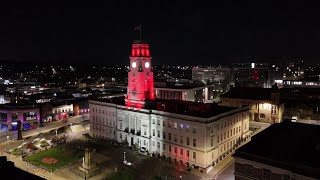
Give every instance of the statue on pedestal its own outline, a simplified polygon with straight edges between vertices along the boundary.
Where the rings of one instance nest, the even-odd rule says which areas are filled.
[[[99,167],[94,163],[93,164],[92,157],[92,150],[93,152],[92,148],[87,148],[89,147],[85,148],[85,156],[83,158],[82,166],[79,167],[80,170],[84,172],[85,177],[90,177],[96,174],[97,171],[99,171]]]

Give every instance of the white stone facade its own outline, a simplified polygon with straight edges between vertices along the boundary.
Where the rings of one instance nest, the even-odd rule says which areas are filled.
[[[71,105],[65,105],[57,106],[52,108],[52,113],[55,114],[64,113],[62,112],[68,113],[73,112],[73,104],[69,104]]]
[[[138,144],[139,148],[144,147],[150,153],[168,158],[170,157],[172,161],[180,162],[186,165],[205,169],[209,169],[213,165],[217,163],[225,153],[232,149],[240,139],[249,135],[249,112],[247,107],[240,108],[208,118],[203,118],[177,114],[154,110],[131,108],[124,106],[95,101],[89,101],[90,115],[90,135],[96,138],[117,140],[119,142],[127,141],[129,145]]]
[[[255,121],[270,123],[280,123],[282,120],[282,116],[284,109],[284,104],[275,103],[271,101],[265,100],[253,100],[247,99],[229,98],[223,97],[222,96],[220,105],[223,106],[236,107],[249,106],[250,110],[250,120]]]

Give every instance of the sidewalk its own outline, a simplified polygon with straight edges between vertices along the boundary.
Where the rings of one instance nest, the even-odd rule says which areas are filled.
[[[234,158],[230,155],[226,157],[221,161],[214,167],[213,168],[209,173],[202,173],[196,170],[188,173],[188,174],[192,174],[198,176],[199,178],[200,179],[205,180],[205,179],[209,180],[214,180],[218,178],[219,174],[231,164],[234,160]],[[186,173],[186,177],[182,178],[188,180],[189,180],[188,176]]]
[[[14,162],[15,167],[19,168],[30,173],[32,173],[38,176],[42,177],[46,179],[51,179],[55,180],[57,179],[61,179],[61,177],[57,176],[56,173],[50,174],[52,173],[48,172],[47,171],[40,168],[37,168],[32,165],[28,164],[27,162],[23,161],[21,156],[17,156],[10,154],[5,153],[5,156],[7,156],[7,160],[10,161]]]

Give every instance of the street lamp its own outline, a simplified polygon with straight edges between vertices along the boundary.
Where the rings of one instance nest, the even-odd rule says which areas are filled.
[[[124,150],[124,164],[126,160],[125,161],[125,156],[126,152]]]
[[[27,172],[28,171],[29,163],[28,165],[28,161],[26,164],[27,168]]]

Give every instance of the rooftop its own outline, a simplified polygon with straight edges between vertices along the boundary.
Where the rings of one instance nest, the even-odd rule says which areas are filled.
[[[143,109],[155,110],[165,112],[191,116],[196,117],[204,118],[208,118],[221,114],[237,109],[239,108],[233,107],[220,106],[216,104],[207,104],[196,102],[187,101],[173,100],[157,99],[155,100],[146,102],[146,107]],[[120,97],[116,97],[108,99],[91,99],[96,101],[103,102],[112,103],[118,105],[125,106],[125,97],[124,96]]]
[[[8,104],[4,104],[0,105],[0,109],[2,110],[6,109],[4,110],[8,110],[23,109],[31,109],[35,108],[34,109],[38,108],[38,105],[34,104],[20,104],[10,103],[6,103]]]
[[[316,179],[320,178],[320,130],[320,126],[300,123],[295,123],[288,121],[283,122],[278,124],[274,124],[265,130],[254,136],[250,142],[237,150],[234,156],[253,161],[288,170],[298,174],[316,178]]]
[[[157,79],[154,84],[155,84],[155,88],[162,88],[179,89],[191,89],[205,86],[204,82],[192,80],[179,79]]]
[[[271,96],[272,90],[271,88],[267,88],[249,87],[234,87],[229,91],[221,96],[221,97],[230,98],[244,99],[257,100],[271,100]]]

